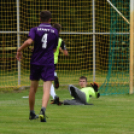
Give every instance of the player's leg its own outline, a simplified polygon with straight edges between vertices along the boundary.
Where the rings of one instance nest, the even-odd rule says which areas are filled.
[[[54,100],[56,96],[57,96],[55,92],[55,90],[53,85],[52,83],[50,91],[50,95],[51,95]]]
[[[86,95],[82,92],[76,87],[72,85],[69,85],[69,89],[71,96],[73,96],[76,100],[80,100],[83,104],[87,104],[86,99]]]
[[[52,81],[45,81],[43,84],[43,92],[42,103],[42,107],[40,113],[40,118],[41,122],[46,122],[46,117],[45,113],[47,106],[49,100],[50,90],[52,83]]]
[[[41,79],[44,81],[43,86],[43,92],[42,103],[42,107],[40,113],[40,121],[42,122],[46,122],[46,117],[45,113],[49,99],[50,94],[50,90],[52,83],[52,82],[54,79],[54,66],[43,66],[41,74]]]
[[[57,88],[59,87],[59,81],[57,82],[58,79],[56,71],[54,72],[54,86],[53,86],[53,84],[51,86],[50,94],[52,96],[53,100],[51,100],[51,104],[57,104],[58,101],[59,99],[59,97],[58,97],[55,92],[54,86]],[[56,70],[56,64],[54,64],[55,70]],[[57,78],[56,78],[57,77]],[[56,79],[57,79],[57,80]],[[58,83],[58,84],[57,83]]]
[[[56,95],[55,90],[53,84],[51,86],[50,93],[51,97],[52,95],[53,100],[51,100],[51,104],[57,104],[59,100],[59,97]]]
[[[42,107],[45,107],[46,109],[49,99],[50,90],[52,83],[52,81],[47,81],[43,83],[43,94],[42,103]]]
[[[35,65],[31,65],[30,68],[30,78],[31,82],[29,96],[29,102],[30,114],[29,119],[36,119],[34,118],[39,117],[35,114],[34,110],[35,100],[35,96],[38,86],[38,82],[40,78],[40,69],[41,71],[40,66]]]
[[[55,88],[58,89],[59,87],[59,80],[57,76],[55,76],[54,83]]]
[[[30,113],[29,118],[30,120],[38,118],[38,115],[36,115],[34,110],[35,100],[35,96],[38,86],[38,81],[31,81],[31,83],[29,95],[29,101]]]
[[[84,103],[79,100],[73,99],[71,100],[64,100],[63,104],[66,105],[86,105]]]
[[[54,77],[54,86],[57,90],[59,87],[59,80],[57,75],[56,68],[57,64],[54,64],[55,68]]]

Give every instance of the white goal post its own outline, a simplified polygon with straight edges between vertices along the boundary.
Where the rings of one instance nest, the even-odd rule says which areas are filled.
[[[133,80],[133,72],[134,74],[133,69],[133,65],[134,61],[133,63],[134,58],[133,51],[134,53],[133,48],[134,50],[133,44],[134,46],[134,0],[130,0],[130,70],[129,68],[130,72],[129,71],[130,75],[130,80],[129,87],[130,85],[129,94],[133,94],[133,85],[134,87]]]

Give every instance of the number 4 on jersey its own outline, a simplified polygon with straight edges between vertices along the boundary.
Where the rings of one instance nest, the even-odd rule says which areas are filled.
[[[43,42],[42,47],[42,48],[46,48],[47,46],[47,38],[48,34],[44,34],[41,41]]]

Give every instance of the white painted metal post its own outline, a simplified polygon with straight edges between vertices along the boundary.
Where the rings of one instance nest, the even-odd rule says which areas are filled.
[[[93,16],[93,81],[95,81],[96,69],[96,60],[95,53],[96,55],[95,44],[95,0],[92,0],[92,4],[93,6],[92,10]]]
[[[20,46],[20,32],[19,34],[20,30],[20,22],[19,15],[20,17],[19,12],[19,0],[16,0],[17,12],[17,48],[21,47]],[[18,62],[18,86],[20,86],[21,82],[21,65],[19,61]]]
[[[134,56],[133,58],[134,55],[133,54],[134,50],[133,52],[134,46],[133,48],[134,42],[134,0],[130,0],[130,72],[129,70],[130,78],[129,88],[130,86],[129,90],[129,94],[132,94],[133,92],[133,72],[134,74],[133,69],[133,64]]]

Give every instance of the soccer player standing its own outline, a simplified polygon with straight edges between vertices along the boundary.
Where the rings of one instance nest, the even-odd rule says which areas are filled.
[[[40,121],[42,122],[46,122],[46,118],[45,113],[49,98],[51,84],[54,79],[54,69],[55,71],[54,64],[54,51],[55,51],[58,44],[58,37],[59,35],[57,29],[53,28],[50,24],[52,16],[50,11],[42,11],[40,14],[40,18],[41,24],[38,26],[30,29],[29,36],[29,37],[22,45],[18,50],[17,53],[17,60],[21,61],[19,60],[22,58],[22,54],[21,51],[25,48],[32,44],[34,41],[34,50],[31,59],[30,66],[31,64],[30,71],[30,78],[31,82],[29,96],[29,103],[30,113],[29,118],[30,120],[38,118],[34,111],[35,99],[35,94],[37,90],[39,81],[41,78],[44,82],[43,83],[43,88],[42,107],[40,113]]]
[[[56,70],[56,67],[58,63],[59,50],[61,52],[66,56],[68,56],[68,52],[65,45],[64,40],[63,42],[62,38],[59,37],[58,44],[56,51],[54,53],[54,60],[55,70],[54,74],[55,80],[54,81],[54,86],[53,85],[53,84],[52,84],[50,92],[50,94],[53,98],[55,100],[52,100],[52,105],[58,98],[58,96],[56,95],[54,87],[56,88],[60,87],[59,86],[59,82]],[[55,23],[54,25],[53,23],[53,27],[57,29],[60,34],[61,30],[61,25],[59,23]]]

